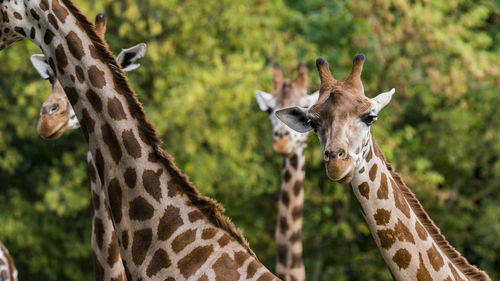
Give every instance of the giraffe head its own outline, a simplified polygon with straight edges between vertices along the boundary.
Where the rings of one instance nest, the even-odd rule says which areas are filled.
[[[44,102],[40,111],[40,118],[37,127],[37,132],[42,138],[50,140],[57,139],[67,130],[79,128],[80,126],[75,113],[66,95],[62,86],[56,78],[53,71],[47,62],[44,55],[38,54],[31,57],[31,62],[42,78],[49,81],[52,85],[52,92],[46,101]],[[117,59],[124,71],[130,71],[138,68],[141,65],[132,63],[136,60],[144,57],[146,50],[146,45],[142,43],[127,49],[123,49],[118,56]],[[96,23],[95,23],[97,34],[104,38],[106,29],[107,17],[102,12],[96,16]]]
[[[261,110],[269,114],[273,127],[273,149],[278,153],[286,157],[293,155],[296,149],[300,146],[305,144],[307,139],[307,133],[300,133],[292,130],[288,127],[276,117],[275,112],[281,109],[293,106],[303,107],[307,108],[316,102],[319,93],[307,95],[307,68],[304,62],[301,62],[298,67],[298,73],[296,79],[293,81],[284,78],[280,65],[277,63],[274,64],[273,72],[274,94],[272,95],[259,91],[255,91],[257,101]]]
[[[24,3],[21,1],[12,1],[0,0],[0,51],[8,47],[14,43],[21,40],[25,39],[27,35],[25,28],[26,24],[23,20],[26,14]]]
[[[322,58],[317,59],[316,63],[321,81],[320,94],[318,101],[309,110],[297,107],[285,109],[277,112],[277,117],[293,129],[299,132],[307,132],[313,130],[318,135],[323,151],[327,174],[330,179],[344,183],[348,183],[352,180],[354,172],[362,161],[364,148],[369,145],[371,124],[377,119],[378,113],[391,101],[395,89],[372,98],[367,98],[364,93],[364,89],[361,79],[361,74],[365,58],[361,53],[354,57],[352,71],[344,83],[334,79],[330,71],[328,63]]]

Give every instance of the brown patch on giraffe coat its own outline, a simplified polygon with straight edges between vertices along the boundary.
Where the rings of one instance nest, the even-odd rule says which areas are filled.
[[[370,169],[369,173],[369,177],[372,182],[376,179],[378,168],[378,166],[375,162],[372,167]]]
[[[147,276],[151,278],[163,269],[171,266],[171,261],[166,251],[162,249],[158,249],[154,254],[146,270],[146,272]]]
[[[66,37],[66,39],[68,44],[68,48],[70,52],[77,60],[81,60],[85,54],[83,47],[82,41],[81,40],[75,32],[71,31],[71,33],[70,31]]]
[[[102,220],[99,218],[95,217],[94,220],[94,228],[93,226],[94,232],[94,236],[96,240],[98,248],[102,250],[103,245],[104,227]]]
[[[370,190],[369,186],[367,182],[362,182],[358,187],[360,194],[368,200],[369,200],[369,194]]]
[[[239,251],[234,254],[235,260],[236,264],[237,262],[238,267],[241,267],[248,258],[248,254],[247,253],[242,251]]]
[[[141,158],[142,154],[141,148],[139,143],[135,137],[132,129],[128,130],[124,130],[122,133],[122,139],[127,152],[131,156],[135,159]]]
[[[30,35],[31,39],[35,39],[36,35],[36,31],[34,27],[32,27],[30,31]]]
[[[98,94],[92,90],[90,89],[86,92],[86,96],[92,107],[96,112],[96,113],[100,113],[101,112],[103,107],[102,102]]]
[[[107,123],[101,127],[101,129],[102,137],[104,141],[104,142],[108,148],[115,163],[118,164],[120,161],[122,157],[122,152],[120,143],[117,136],[114,131],[112,127]]]
[[[38,14],[34,9],[30,9],[30,13],[33,18],[37,21],[40,20],[40,16]]]
[[[392,259],[398,266],[400,270],[403,269],[407,269],[411,261],[412,256],[411,255],[406,248],[401,248],[401,249],[397,250]]]
[[[422,255],[423,254],[419,253],[419,257],[420,261],[419,267],[417,271],[417,281],[433,281],[433,279],[425,266],[423,260]]]
[[[390,210],[382,209],[377,209],[376,213],[374,214],[374,218],[377,225],[386,225],[389,223],[391,216],[391,212]]]
[[[16,19],[21,20],[24,18],[17,12],[14,12],[13,14]]]
[[[286,184],[287,183],[289,182],[291,178],[291,174],[290,173],[287,169],[283,174],[283,180]]]
[[[414,244],[416,244],[414,238],[409,229],[399,218],[398,221],[395,226],[394,230],[396,237],[401,241],[405,241]]]
[[[157,235],[159,240],[164,241],[170,238],[171,236],[178,228],[184,224],[180,215],[180,209],[172,206],[168,206],[165,211],[164,215],[162,217],[158,226]]]
[[[44,11],[47,11],[49,8],[49,4],[47,0],[41,0],[40,5],[39,3],[39,7]]]
[[[424,241],[427,239],[427,232],[423,226],[417,221],[415,224],[415,229],[420,239]]]
[[[277,250],[277,262],[285,266],[287,266],[288,248],[287,246],[283,244],[279,244],[279,242],[278,241]]]
[[[130,219],[140,221],[144,221],[149,219],[153,217],[154,213],[154,208],[146,199],[141,196],[140,196],[132,200],[129,204],[129,215]]]
[[[97,68],[97,66],[93,65],[88,69],[88,76],[90,81],[93,86],[99,89],[102,89],[106,84],[106,80],[104,76],[104,72]]]
[[[282,189],[281,192],[280,200],[286,208],[287,207],[288,207],[290,202],[290,198],[288,192],[286,190]]]
[[[225,232],[222,237],[218,239],[218,243],[221,248],[225,247],[230,242],[230,238]]]
[[[95,158],[95,162],[98,174],[100,178],[101,183],[105,182],[104,181],[104,160],[101,152],[100,149],[96,149]]]
[[[120,255],[119,247],[118,246],[118,242],[116,238],[116,236],[113,231],[111,238],[112,239],[108,247],[108,256],[107,261],[108,265],[112,267],[114,264],[118,262]]]
[[[44,39],[44,43],[48,45],[51,43],[55,35],[50,29],[47,29],[45,32]],[[51,68],[54,70],[55,70],[55,68]]]
[[[59,4],[58,0],[52,0],[52,9],[57,18],[63,23],[65,23],[66,19],[69,14],[69,13],[63,6]]]
[[[238,280],[240,279],[240,275],[238,271],[237,270],[238,267],[236,263],[227,253],[223,253],[221,257],[214,263],[213,268],[213,269],[215,273],[215,280],[218,281],[227,281]]]
[[[97,174],[95,173],[97,173],[93,163],[92,162],[91,160],[89,163],[88,161],[88,166],[89,174],[91,181],[91,182],[96,183],[97,178]]]
[[[365,169],[365,167],[362,167],[359,171],[358,173],[360,174],[364,173]]]
[[[62,44],[60,44],[56,47],[55,51],[55,55],[57,64],[57,69],[61,75],[65,73],[64,69],[68,66],[68,61],[67,57],[65,53],[64,46],[63,48]]]
[[[94,271],[94,276],[96,281],[103,281],[105,272],[104,268],[100,263],[94,251],[92,251],[92,256]]]
[[[91,192],[91,201],[95,211],[99,210],[100,206],[100,198],[98,194],[96,192],[92,191]]]
[[[188,254],[177,263],[177,265],[181,273],[186,279],[195,274],[202,265],[206,262],[208,258],[214,251],[213,246],[202,246],[195,248],[192,252]]]
[[[139,230],[133,233],[132,249],[132,259],[136,266],[141,266],[144,261],[148,250],[152,242],[152,238],[153,234],[150,228]]]
[[[47,17],[50,24],[57,30],[59,30],[59,26],[56,18],[52,13],[49,13]]]
[[[129,237],[128,232],[126,229],[124,232],[123,230],[121,237],[122,237],[121,240],[121,244],[125,250],[127,250],[129,241]]]
[[[135,188],[137,181],[137,176],[135,168],[130,167],[126,169],[126,170],[124,173],[124,179],[127,186],[132,189]]]
[[[303,207],[301,206],[297,206],[293,208],[292,213],[292,219],[295,221],[302,218],[303,216]]]
[[[300,180],[299,180],[295,181],[295,182],[293,190],[294,190],[294,195],[297,196],[298,196],[303,189],[303,182]]]
[[[143,185],[145,189],[148,193],[149,194],[158,201],[160,201],[162,197],[162,193],[160,183],[160,178],[163,173],[163,169],[158,169],[158,171],[148,170],[144,170],[142,178],[143,180]]]
[[[203,215],[199,210],[193,210],[195,211],[191,211],[188,215],[189,221],[193,223],[194,222],[198,220],[203,219],[204,216]]]
[[[111,118],[117,121],[126,119],[126,115],[123,107],[122,104],[117,97],[112,97],[114,98],[108,98],[108,113]]]
[[[302,254],[301,252],[297,254],[292,254],[292,262],[291,267],[294,268],[299,268],[303,267],[303,263]]]
[[[248,264],[247,269],[247,278],[249,278],[249,279],[253,277],[260,267],[261,265],[257,262],[254,260],[253,260]]]
[[[371,160],[373,156],[372,150],[371,146],[368,150],[368,154],[365,159],[366,159],[366,163],[369,163]]]
[[[202,239],[207,240],[212,238],[216,235],[217,231],[215,228],[206,228],[208,229],[204,229],[202,233]]]
[[[172,249],[175,253],[179,253],[181,251],[187,246],[193,242],[195,241],[196,235],[196,230],[190,229],[182,233],[177,236],[172,242]]]
[[[64,90],[71,104],[74,106],[77,104],[79,97],[78,93],[76,89],[72,87],[64,87]]]
[[[411,216],[409,206],[405,198],[404,197],[397,188],[393,188],[394,199],[396,207],[397,208],[408,218],[412,217]]]
[[[158,163],[159,161],[159,160],[155,153],[153,152],[152,152],[148,154],[148,161],[154,163]],[[140,133],[139,135],[141,135]]]
[[[78,66],[75,66],[75,70],[76,76],[79,82],[82,83],[85,81],[85,76],[83,70],[80,66],[76,65]]]
[[[385,173],[381,173],[380,186],[377,192],[377,198],[380,199],[386,199],[390,198],[388,196],[389,191],[388,190],[388,184],[387,177]]]
[[[289,160],[291,165],[295,171],[296,169],[297,171],[298,165],[298,156],[295,154],[293,154],[290,158]]]
[[[299,229],[299,230],[295,232],[290,236],[289,241],[292,243],[296,243],[300,241],[301,241],[301,229]]]
[[[444,262],[443,258],[436,248],[436,247],[433,243],[432,247],[427,250],[427,254],[431,265],[436,272],[437,272],[444,266]]]
[[[113,214],[113,219],[115,223],[120,223],[122,218],[122,192],[121,187],[119,181],[115,178],[110,181],[110,182],[107,190],[111,213]]]
[[[279,222],[279,226],[280,232],[284,235],[288,231],[289,225],[288,227],[288,222],[286,217],[280,217]]]
[[[206,274],[202,275],[198,281],[209,281],[209,280]],[[171,280],[174,281],[176,280]],[[167,279],[166,281],[168,281]]]
[[[266,272],[262,274],[261,277],[258,278],[257,281],[269,281],[274,280],[276,279],[274,275],[273,274],[269,272]]]
[[[396,239],[394,232],[392,229],[386,229],[384,230],[377,230],[377,234],[379,238],[381,245],[381,247],[387,250],[391,248],[394,243],[395,243]]]
[[[444,280],[442,281],[453,281],[453,279],[449,276]]]
[[[95,122],[90,115],[87,110],[87,109],[84,108],[82,111],[82,119],[80,123],[85,138],[88,144],[90,134],[94,133],[95,128]],[[101,183],[103,179],[101,175]],[[99,173],[99,168],[98,171]]]
[[[177,180],[173,179],[170,179],[168,182],[167,187],[168,185],[168,196],[170,197],[174,197],[178,194],[182,194],[181,190],[182,190],[180,185]]]
[[[14,30],[16,32],[23,36],[23,37],[27,37],[27,35],[24,29],[20,27],[15,27]]]

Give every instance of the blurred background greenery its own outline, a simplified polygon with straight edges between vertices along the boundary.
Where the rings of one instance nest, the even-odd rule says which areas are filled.
[[[329,60],[336,77],[342,80],[347,76],[353,55],[363,51],[367,59],[362,77],[368,97],[395,87],[398,93],[372,130],[384,153],[406,180],[449,241],[472,262],[488,272],[493,280],[500,279],[500,92],[500,0],[460,0],[438,1],[385,0],[331,1],[309,0],[141,0],[79,0],[75,3],[92,19],[102,10],[109,16],[107,38],[113,52],[140,42],[148,43],[148,51],[140,69],[129,74],[129,79],[144,105],[149,118],[157,125],[166,149],[204,194],[214,197],[226,207],[226,213],[244,232],[258,256],[272,270],[274,262],[274,230],[280,174],[281,157],[273,153],[271,146],[271,124],[266,114],[259,111],[252,92],[256,89],[272,91],[272,62],[277,60],[292,77],[298,61],[303,60],[309,65],[311,91],[317,90],[319,81],[313,62],[319,55]],[[0,229],[0,238],[15,257],[21,280],[92,280],[90,239],[91,230],[85,141],[80,131],[72,132],[53,142],[42,141],[35,132],[40,106],[50,91],[50,84],[41,80],[29,61],[30,54],[41,52],[34,44],[24,42],[0,53]],[[305,263],[309,280],[391,280],[390,275],[362,217],[350,187],[331,182],[326,177],[317,138],[311,135],[308,150],[304,227]]]

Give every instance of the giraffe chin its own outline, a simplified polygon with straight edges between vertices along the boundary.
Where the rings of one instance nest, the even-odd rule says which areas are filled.
[[[54,129],[48,129],[47,127],[40,123],[37,127],[37,133],[44,139],[49,140],[53,140],[57,139],[63,135],[63,134],[66,130],[67,126],[67,121],[66,123],[62,123],[59,125]]]
[[[327,176],[333,181],[338,182],[342,184],[347,184],[351,182],[354,175],[354,168],[352,158],[347,159],[335,159],[329,161],[325,163]]]

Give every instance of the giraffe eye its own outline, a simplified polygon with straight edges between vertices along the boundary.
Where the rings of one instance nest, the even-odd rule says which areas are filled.
[[[316,131],[318,126],[316,122],[314,120],[310,119],[309,119],[306,124],[307,125],[311,126],[312,127],[314,131]]]
[[[375,120],[376,121],[378,118],[378,116],[373,114],[367,114],[365,115],[361,118],[364,123],[368,126],[371,126]]]

